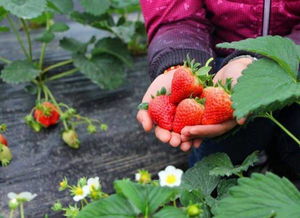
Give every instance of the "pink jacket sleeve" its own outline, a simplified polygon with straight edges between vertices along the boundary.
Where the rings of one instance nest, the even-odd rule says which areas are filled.
[[[148,55],[149,69],[149,73],[152,79],[163,72],[167,68],[174,65],[182,64],[187,54],[201,63],[205,63],[207,59],[214,55],[211,46],[211,36],[210,38],[211,29],[210,25],[206,18],[206,9],[205,11],[203,0],[140,0],[145,21],[149,44]]]

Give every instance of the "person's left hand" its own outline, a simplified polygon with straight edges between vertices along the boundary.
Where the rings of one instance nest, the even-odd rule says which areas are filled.
[[[203,125],[187,126],[182,129],[181,134],[181,138],[182,144],[187,143],[184,148],[189,149],[192,145],[195,147],[199,147],[201,144],[204,138],[211,138],[222,135],[227,132],[233,128],[238,124],[243,125],[247,119],[242,119],[238,120],[232,119],[220,124],[208,125]],[[231,61],[226,65],[218,72],[214,78],[214,83],[217,83],[218,81],[225,82],[227,78],[232,78],[232,85],[235,85],[237,83],[237,79],[242,75],[242,71],[251,63],[252,63],[253,59],[249,58],[240,58],[235,60]]]

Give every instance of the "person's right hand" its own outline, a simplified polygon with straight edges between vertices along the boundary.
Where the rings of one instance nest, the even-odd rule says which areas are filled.
[[[155,134],[157,138],[161,141],[165,143],[169,143],[170,145],[174,147],[178,147],[180,144],[180,148],[184,151],[187,151],[193,145],[193,141],[187,141],[183,143],[181,142],[181,138],[180,134],[173,132],[169,131],[158,126],[156,126],[155,129]],[[161,89],[163,87],[165,87],[168,93],[169,92],[170,93],[171,88],[171,84],[175,70],[172,70],[168,72],[169,73],[159,75],[151,84],[145,94],[142,100],[142,102],[147,102],[149,103],[151,99],[151,95],[155,96],[157,91]],[[150,132],[154,125],[152,120],[147,110],[140,110],[137,114],[137,119],[141,124],[146,132]]]

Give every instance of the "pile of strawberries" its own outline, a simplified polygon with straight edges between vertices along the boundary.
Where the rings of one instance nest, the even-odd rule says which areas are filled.
[[[208,64],[213,60],[211,59],[201,68],[199,63],[195,63],[195,60],[190,60],[188,57],[183,66],[176,69],[173,76],[171,87],[171,93],[168,94],[164,87],[156,93],[156,97],[152,96],[152,100],[148,103],[142,103],[138,109],[147,109],[154,123],[162,128],[179,133],[186,126],[201,125],[218,124],[233,118],[233,113],[231,97],[231,79],[227,80],[225,85],[220,82],[213,86],[212,76],[207,73],[212,69]]]

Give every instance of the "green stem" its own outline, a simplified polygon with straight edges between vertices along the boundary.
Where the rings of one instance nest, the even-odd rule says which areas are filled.
[[[24,29],[27,40],[29,53],[30,59],[32,62],[32,44],[31,40],[30,31],[28,26],[25,20],[24,19],[20,19],[22,24],[23,28]]]
[[[39,67],[41,70],[43,66],[44,56],[45,58],[45,53],[47,45],[47,43],[42,43],[41,54],[40,53],[39,63]]]
[[[25,218],[24,214],[24,210],[23,203],[20,203],[20,214],[21,218]]]
[[[300,140],[287,129],[277,120],[273,117],[272,113],[268,113],[264,116],[267,118],[271,120],[278,126],[289,136],[300,146]]]
[[[3,63],[10,64],[11,62],[11,61],[3,57],[0,57],[0,61],[5,62]]]
[[[239,178],[243,178],[244,176],[242,172],[238,172],[240,173],[236,173],[236,174]]]
[[[59,114],[63,114],[63,112],[60,107],[51,91],[50,90],[46,85],[43,85],[44,90],[49,96],[52,101],[57,108],[58,108]],[[67,130],[69,129],[67,124],[66,120],[63,120],[63,124],[66,131]]]
[[[173,206],[176,207],[177,207],[176,200],[173,200]]]
[[[37,85],[37,99],[40,104],[41,98],[41,86],[39,85]]]
[[[43,63],[45,55],[47,44],[48,43],[42,43],[41,53],[40,55],[39,64],[39,68],[42,69],[43,65]],[[48,31],[50,28],[50,20],[49,15],[46,11],[45,15],[46,13],[46,20],[47,18],[46,25],[46,30]]]
[[[46,81],[50,81],[54,80],[67,76],[71,75],[78,71],[78,69],[77,68],[64,72],[61,73],[53,76],[46,79]]]
[[[59,67],[72,63],[74,61],[71,59],[64,61],[56,63],[56,64],[49,66],[42,71],[42,74],[46,72],[56,68]]]
[[[13,218],[14,212],[14,210],[11,210],[10,213],[9,218]]]
[[[22,50],[23,50],[24,55],[29,59],[30,59],[30,57],[25,47],[22,39],[19,32],[18,31],[15,26],[14,21],[9,17],[11,16],[7,16],[7,19],[17,39],[20,45]]]
[[[145,213],[145,214],[144,218],[149,218],[149,210],[148,206],[146,206]]]

